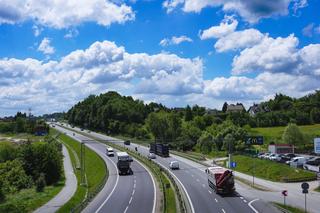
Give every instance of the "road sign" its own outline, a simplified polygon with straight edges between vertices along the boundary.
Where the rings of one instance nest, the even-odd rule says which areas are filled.
[[[301,188],[305,190],[308,190],[309,188],[309,184],[307,182],[303,182],[301,185]]]
[[[231,162],[231,163],[230,167],[233,168],[234,168],[238,165],[237,164],[236,162]]]
[[[314,151],[315,153],[320,154],[320,138],[314,138]]]
[[[263,145],[263,136],[250,136],[252,137],[247,137],[245,143],[247,145]]]
[[[283,196],[288,196],[288,194],[287,190],[283,190],[282,193]]]
[[[307,194],[308,193],[308,189],[303,189],[302,192],[303,194]]]

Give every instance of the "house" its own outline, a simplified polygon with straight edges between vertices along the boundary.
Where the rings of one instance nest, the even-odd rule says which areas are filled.
[[[260,104],[253,104],[253,106],[252,106],[248,109],[248,113],[252,116],[254,116],[258,113],[261,112],[270,112],[270,108],[269,110],[268,106]]]
[[[214,115],[218,114],[219,111],[217,109],[213,109],[207,108],[206,110],[206,114],[209,115]]]
[[[245,109],[242,103],[237,103],[236,105],[232,104],[228,104],[227,107],[226,113],[227,112],[241,112],[245,111]]]
[[[294,146],[289,144],[271,144],[268,146],[268,150],[270,153],[279,154],[290,153],[294,153]]]

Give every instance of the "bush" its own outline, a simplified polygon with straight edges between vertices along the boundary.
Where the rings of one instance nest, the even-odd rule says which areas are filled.
[[[15,146],[11,143],[4,142],[0,142],[0,163],[2,163],[9,160],[14,160],[17,156],[17,150]]]
[[[37,192],[41,192],[43,191],[46,184],[45,180],[45,176],[44,173],[41,173],[39,177],[36,181],[35,183],[36,185],[36,190]]]
[[[0,203],[5,200],[5,193],[4,193],[2,185],[3,185],[1,179],[0,181]]]

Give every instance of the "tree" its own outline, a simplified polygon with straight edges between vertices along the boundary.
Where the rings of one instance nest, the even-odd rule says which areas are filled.
[[[228,103],[226,102],[225,101],[222,108],[222,112],[226,113],[225,112],[227,111]]]
[[[282,136],[282,139],[284,143],[291,144],[296,146],[303,145],[305,141],[304,140],[304,136],[300,129],[296,124],[290,123],[289,123],[287,127],[286,127]]]
[[[228,134],[225,136],[223,141],[224,149],[230,153],[233,153],[234,148],[235,144],[235,139],[232,134],[228,133],[230,134]]]
[[[320,109],[316,108],[313,108],[310,113],[310,119],[312,122],[313,123],[320,123]]]
[[[199,139],[198,142],[200,149],[201,152],[205,154],[207,154],[211,152],[212,150],[213,143],[213,139],[212,135],[207,132],[204,132]]]
[[[38,192],[42,192],[43,191],[46,184],[45,180],[45,176],[44,173],[41,173],[39,177],[36,181],[35,183],[36,187],[36,191]]]
[[[191,108],[188,104],[185,111],[185,121],[191,121],[193,118],[193,113]]]
[[[148,119],[147,117],[146,123],[148,130],[152,133],[155,138],[161,140],[162,142],[166,142],[167,137],[167,133],[169,126],[166,114],[166,113],[162,111],[157,113],[154,112],[149,114]]]

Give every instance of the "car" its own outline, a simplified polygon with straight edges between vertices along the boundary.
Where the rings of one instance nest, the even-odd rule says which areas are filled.
[[[320,157],[313,157],[312,159],[308,159],[303,165],[303,168],[307,170],[318,172],[320,172]]]
[[[82,128],[79,130],[84,131],[84,129]]]
[[[289,164],[291,168],[292,167],[299,168],[299,167],[301,168],[306,161],[307,159],[304,157],[295,157],[293,158],[292,158]]]
[[[276,160],[279,155],[280,154],[273,154],[269,156],[269,159],[273,161],[277,161]]]
[[[177,161],[171,161],[169,165],[169,167],[172,171],[173,170],[177,169],[178,171],[179,167],[179,162]]]
[[[266,153],[260,153],[256,156],[260,159],[262,159],[265,154]]]
[[[298,156],[292,153],[288,153],[286,154],[285,154],[282,156],[280,161],[279,162],[288,164],[288,162],[293,158]]]
[[[107,148],[106,149],[106,155],[109,156],[114,156],[114,152],[113,148],[109,147]]]
[[[149,153],[148,156],[149,159],[156,159],[156,157],[155,153]]]
[[[125,140],[124,143],[124,145],[130,145],[130,140]]]
[[[269,155],[266,159],[271,160],[273,160],[276,155],[276,154],[273,153]]]
[[[272,153],[265,153],[262,158],[263,159],[268,159],[271,154]]]
[[[276,158],[276,161],[279,162],[281,161],[281,158],[285,155],[283,154],[278,154]]]

